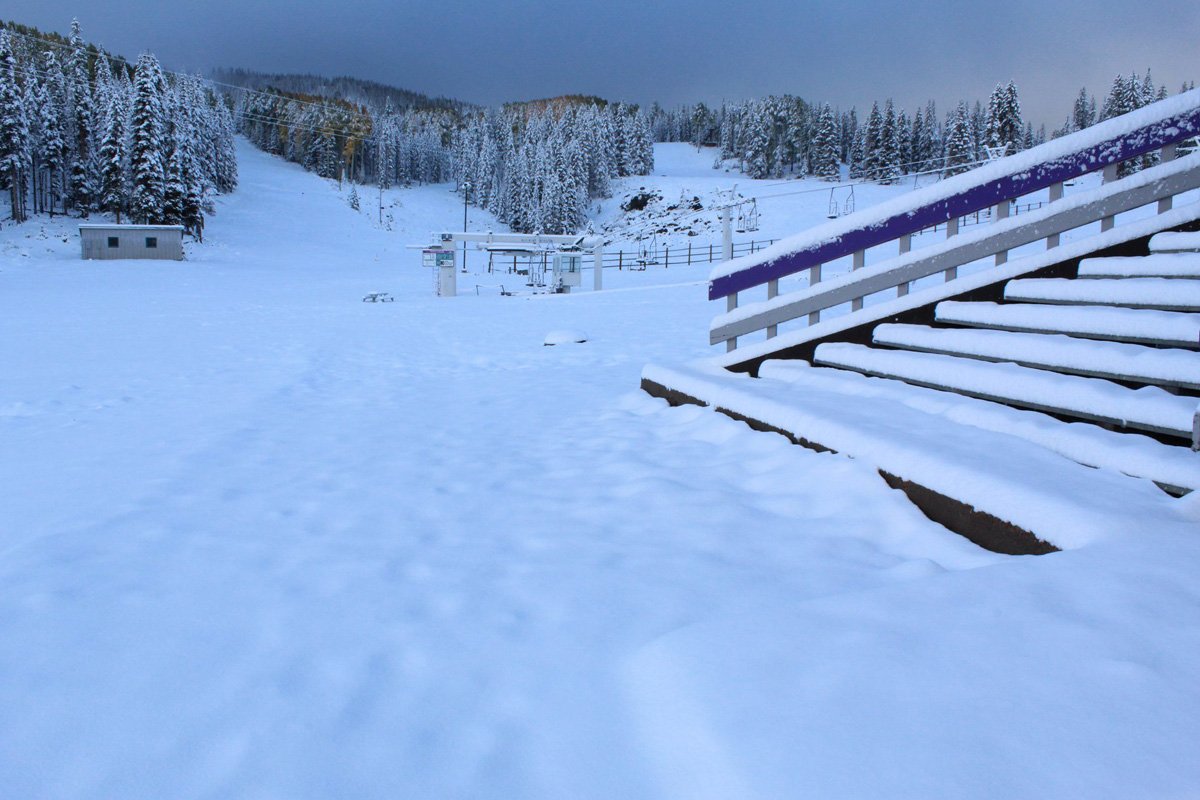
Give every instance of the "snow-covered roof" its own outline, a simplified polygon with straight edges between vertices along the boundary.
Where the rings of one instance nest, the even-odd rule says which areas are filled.
[[[78,226],[81,231],[86,230],[172,230],[184,231],[183,225],[163,225],[141,224],[82,224]]]

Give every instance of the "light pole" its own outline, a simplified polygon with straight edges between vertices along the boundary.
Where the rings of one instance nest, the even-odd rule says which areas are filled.
[[[469,180],[462,183],[464,203],[464,224],[463,232],[467,233],[468,215],[468,204],[469,194],[472,188],[472,184]],[[466,263],[467,259],[467,243],[464,239],[463,246],[462,273],[467,273]]]

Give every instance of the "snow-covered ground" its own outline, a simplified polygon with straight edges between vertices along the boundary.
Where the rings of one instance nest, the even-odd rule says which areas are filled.
[[[797,231],[828,218],[832,201],[839,215],[874,205],[935,181],[932,176],[908,177],[892,186],[846,181],[836,184],[809,178],[752,180],[737,171],[735,161],[722,162],[720,169],[713,169],[715,148],[697,148],[687,143],[662,143],[655,146],[655,169],[651,175],[632,177],[619,182],[611,199],[593,202],[592,220],[595,230],[605,236],[610,256],[619,249],[631,254],[647,250],[662,264],[671,248],[671,265],[678,264],[690,243],[694,252],[694,266],[707,256],[711,244],[719,261],[722,238],[720,207],[736,200],[744,204],[730,213],[736,253],[746,253],[752,241],[759,250],[767,243],[795,235]],[[638,194],[651,198],[644,211],[628,213],[621,207]],[[750,214],[754,218],[753,230],[738,224]],[[704,261],[704,277],[714,264]]]
[[[1200,785],[1199,539],[1131,525],[1127,537],[1040,558],[988,554],[927,520],[865,464],[802,449],[699,408],[671,409],[636,390],[645,362],[676,363],[707,355],[707,267],[605,274],[606,292],[504,297],[471,286],[501,282],[495,275],[460,276],[460,298],[438,299],[412,245],[461,220],[461,200],[442,185],[389,192],[390,231],[378,224],[369,190],[356,214],[327,182],[242,146],[240,188],[209,222],[208,241],[180,262],[81,262],[71,224],[38,222],[0,230],[0,796],[18,798],[835,798],[1191,797]],[[710,156],[673,145],[658,149],[662,177],[633,178],[622,191],[655,185],[667,196],[714,189]],[[824,218],[827,199],[814,192],[763,218],[763,236],[796,232]],[[542,345],[556,331],[585,332],[587,342]],[[1200,522],[1200,501],[1184,498],[1178,508]],[[361,303],[373,291],[391,292],[396,303]],[[473,229],[489,222],[472,208]]]

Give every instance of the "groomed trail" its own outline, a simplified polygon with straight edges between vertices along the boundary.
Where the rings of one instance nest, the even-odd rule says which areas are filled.
[[[699,408],[672,408],[635,390],[642,365],[707,356],[706,270],[615,275],[611,293],[439,299],[410,245],[461,215],[460,200],[442,185],[389,194],[392,232],[351,211],[331,185],[241,144],[241,189],[220,203],[205,244],[180,263],[79,262],[68,222],[0,230],[0,760],[0,794],[17,798],[210,797],[377,798],[1182,797],[1200,783],[1200,688],[1197,683],[1200,540],[1130,527],[1128,538],[1035,559],[990,555],[927,520],[867,466],[811,452]],[[548,331],[584,330],[588,342],[543,346]],[[1184,498],[1177,510],[1200,524],[1200,503]],[[396,303],[361,303],[372,291],[390,291]]]

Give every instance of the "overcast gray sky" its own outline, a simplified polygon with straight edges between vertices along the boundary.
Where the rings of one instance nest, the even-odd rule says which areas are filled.
[[[215,0],[183,3],[159,0],[0,0],[0,17],[65,33],[73,16],[78,17],[87,38],[128,57],[150,49],[170,68],[203,71],[213,66],[239,66],[264,71],[354,75],[421,92],[488,104],[576,92],[641,103],[719,102],[782,92],[861,109],[890,96],[909,110],[934,98],[943,112],[957,99],[985,99],[997,82],[1016,80],[1027,119],[1053,127],[1063,122],[1081,85],[1103,97],[1116,73],[1152,69],[1156,81],[1176,92],[1183,81],[1200,78],[1200,3],[1151,0],[1008,0],[986,3],[939,0],[912,3],[775,0],[687,0],[608,0],[604,3],[488,2],[477,0]]]

